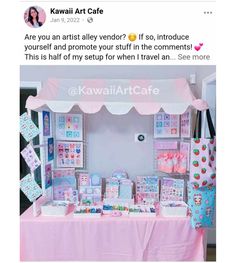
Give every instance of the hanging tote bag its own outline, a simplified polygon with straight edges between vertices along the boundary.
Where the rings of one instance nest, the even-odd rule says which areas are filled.
[[[190,181],[196,189],[200,187],[215,186],[216,184],[216,135],[214,127],[212,121],[209,109],[207,109],[206,114],[207,118],[207,122],[211,138],[201,138],[201,111],[198,111],[196,121],[193,138],[191,140],[190,169]]]
[[[212,227],[214,223],[215,204],[216,194],[216,188],[215,186],[209,187],[202,187],[198,189],[193,188],[192,184],[188,184],[188,201],[189,211],[191,219],[191,224],[192,228],[205,228]]]

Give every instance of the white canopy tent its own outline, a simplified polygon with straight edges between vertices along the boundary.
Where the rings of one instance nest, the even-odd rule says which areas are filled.
[[[128,113],[134,107],[141,115],[149,115],[157,113],[162,109],[169,114],[181,114],[185,112],[190,105],[199,110],[204,110],[208,108],[207,103],[200,99],[196,99],[192,93],[186,79],[180,79],[150,80],[137,80],[115,79],[49,79],[44,85],[36,97],[30,96],[26,102],[26,106],[29,110],[40,111],[47,109],[56,112],[67,113],[72,109],[79,108],[86,113],[97,113],[104,105],[110,113],[120,115]]]

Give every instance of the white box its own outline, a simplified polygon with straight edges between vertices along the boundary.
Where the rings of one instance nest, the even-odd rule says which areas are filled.
[[[160,215],[164,217],[185,217],[187,216],[187,212],[188,206],[185,202],[181,201],[164,201],[160,202]],[[178,205],[180,206],[167,206],[170,204]]]
[[[48,202],[47,202],[41,206],[41,212],[43,216],[65,216],[68,212],[69,207],[69,203],[68,202],[56,201],[50,201]]]

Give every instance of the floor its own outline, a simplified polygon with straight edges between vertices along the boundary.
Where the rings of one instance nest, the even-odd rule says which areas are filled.
[[[216,261],[216,247],[208,247],[207,250],[207,261]]]

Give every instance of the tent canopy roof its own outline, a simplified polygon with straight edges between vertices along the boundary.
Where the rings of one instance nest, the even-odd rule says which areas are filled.
[[[209,107],[207,103],[200,99],[196,99],[192,93],[186,79],[149,80],[103,79],[48,79],[44,84],[36,97],[31,96],[27,99],[26,108],[37,111],[48,109],[54,112],[66,113],[70,111],[73,107],[78,106],[84,113],[97,113],[104,105],[111,114],[126,114],[134,107],[141,115],[148,115],[157,113],[162,108],[166,113],[173,114],[181,114],[185,112],[190,105],[199,110],[203,110]]]

